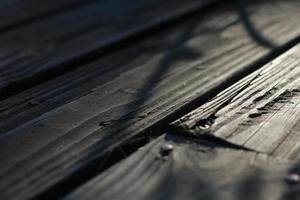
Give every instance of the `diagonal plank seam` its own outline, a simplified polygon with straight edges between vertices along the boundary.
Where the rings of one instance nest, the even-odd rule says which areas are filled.
[[[72,174],[67,178],[37,196],[36,199],[55,198],[59,198],[64,196],[95,176],[103,172],[115,164],[123,160],[151,141],[153,139],[157,138],[165,132],[172,131],[177,132],[171,124],[167,129],[162,129],[162,126],[167,124],[183,115],[187,112],[207,102],[216,96],[219,92],[228,88],[246,76],[254,72],[281,54],[287,51],[294,46],[298,44],[300,37],[298,37],[282,47],[274,50],[270,54],[254,63],[246,70],[232,76],[224,85],[210,90],[209,92],[202,95],[198,98],[184,106],[165,119],[162,119],[161,122],[150,127],[144,131],[132,137],[128,138],[123,141],[120,141],[120,145],[117,145],[104,155],[100,155],[92,158],[85,163],[85,166],[81,166],[78,172],[76,169],[76,174]],[[244,147],[244,146],[231,143],[221,138],[213,136],[208,136],[208,134],[201,135],[201,139],[217,144],[225,145],[223,146],[226,147],[238,150],[250,151],[265,155],[269,155],[268,153],[256,151],[252,149]],[[99,162],[104,160],[107,155],[116,159],[106,164],[99,169]],[[131,144],[131,149],[125,156],[122,151]],[[136,145],[132,145],[130,141],[138,141]],[[246,83],[246,87],[241,87],[246,90],[248,83]],[[202,97],[206,97],[204,103]],[[81,174],[79,178],[77,174]],[[242,90],[238,92],[244,91]]]
[[[300,93],[299,80],[298,78],[300,74],[297,70],[300,64],[299,57],[299,44],[287,52],[265,66],[217,95],[214,99],[178,120],[172,123],[171,126],[175,130],[179,129],[183,133],[199,137],[206,136],[215,137],[226,142],[234,143],[235,145],[269,155],[275,155],[279,157],[284,157],[288,156],[278,150],[282,148],[284,141],[291,148],[290,152],[298,150],[293,148],[297,148],[297,139],[295,135],[297,131],[297,110],[299,102],[293,100],[299,100]],[[259,139],[265,142],[259,143]],[[286,154],[291,154],[287,151]]]
[[[129,140],[132,141],[132,137],[127,139],[126,139],[125,143],[127,141],[128,143]],[[197,100],[199,104],[199,101],[203,101],[203,98],[202,100],[200,99]],[[122,159],[124,158],[123,156],[123,158],[120,158],[120,160],[115,161],[118,162]],[[174,118],[175,114],[174,115],[172,114],[172,118]],[[191,106],[195,106],[196,104],[192,105],[188,105]],[[138,144],[137,147],[135,148],[140,148],[138,147],[139,145]],[[95,158],[98,159],[99,162],[99,157]],[[143,146],[143,144],[139,144],[141,145],[140,146]],[[233,81],[232,80],[231,78],[231,81],[232,82],[235,82]],[[165,124],[168,124],[166,123],[165,122],[164,120],[164,123]],[[167,119],[171,119],[171,117],[169,118]],[[119,148],[121,147],[117,147],[115,148]],[[140,132],[139,135],[141,136]],[[180,112],[183,113],[183,112],[184,111]],[[161,133],[160,131],[159,135]],[[127,155],[125,155],[126,158]],[[198,103],[197,106],[199,105]],[[177,114],[178,116],[178,111]],[[237,76],[236,78],[238,78]],[[228,86],[227,84],[226,86]],[[193,103],[195,103],[194,101]],[[190,106],[189,108],[191,108]],[[186,112],[185,110],[184,112]],[[205,100],[206,102],[206,99]]]
[[[86,64],[91,63],[99,58],[126,47],[147,37],[152,34],[168,28],[180,23],[185,20],[193,17],[197,16],[199,12],[205,9],[209,9],[214,7],[221,0],[212,0],[205,3],[202,3],[190,5],[174,13],[171,13],[161,17],[153,22],[147,23],[142,26],[132,30],[127,31],[108,40],[105,44],[94,47],[82,53],[77,56],[70,59],[63,60],[62,62],[48,64],[56,67],[52,69],[50,68],[47,70],[38,72],[34,77],[22,79],[11,83],[7,85],[0,89],[1,93],[0,101],[8,98],[23,91],[31,88],[53,78],[57,76],[62,75],[81,67]]]

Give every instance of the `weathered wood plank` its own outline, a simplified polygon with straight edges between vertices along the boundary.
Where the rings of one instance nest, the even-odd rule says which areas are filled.
[[[234,12],[229,13],[228,9],[217,16],[215,12],[206,16],[199,15],[196,19],[191,19],[178,25],[132,45],[99,59],[91,64],[83,66],[71,72],[7,99],[0,102],[0,126],[3,133],[31,119],[35,118],[48,111],[61,105],[80,97],[94,92],[96,86],[103,97],[114,95],[109,98],[115,99],[119,95],[123,95],[125,89],[129,88],[127,92],[129,96],[131,87],[131,95],[137,94],[137,89],[142,87],[145,80],[151,77],[156,77],[151,75],[156,71],[158,76],[160,71],[164,72],[163,65],[167,66],[166,74],[159,77],[157,83],[166,82],[181,72],[185,71],[186,67],[192,67],[218,57],[222,58],[228,55],[232,51],[236,51],[236,48],[241,48],[243,41],[247,36],[236,42],[232,39],[227,39],[222,37],[222,33],[234,29],[233,24],[237,23],[238,19]],[[213,43],[211,40],[217,40],[224,43],[224,47],[219,49],[218,42]],[[200,66],[192,71],[201,71],[206,68]],[[173,84],[169,81],[168,85],[161,86],[165,88],[170,88]],[[174,56],[181,55],[183,57],[177,60],[173,60]],[[137,77],[129,82],[132,76]],[[203,51],[208,56],[202,56]],[[146,94],[150,91],[142,91]],[[257,50],[261,49],[258,45]],[[159,90],[156,94],[160,94]],[[151,82],[149,84],[155,84]]]
[[[285,177],[289,177],[289,170],[293,163],[268,157],[268,156],[240,150],[230,149],[200,140],[194,140],[193,138],[177,137],[171,135],[167,135],[155,140],[126,159],[93,179],[66,197],[67,200],[86,199],[101,199],[105,200],[114,199],[170,199],[174,200],[178,199],[229,200],[242,200],[246,199],[267,200],[281,199],[287,191],[288,186],[285,182]],[[173,151],[162,153],[166,145],[173,145]]]
[[[299,106],[300,98],[300,81],[299,77],[300,71],[300,46],[298,45],[265,66],[261,69],[253,73],[226,90],[220,93],[216,98],[175,122],[173,126],[182,127],[194,134],[210,134],[214,136],[219,137],[236,144],[258,151],[288,158],[299,159],[299,142],[300,136],[299,132],[300,110]]]
[[[115,53],[92,64],[84,67],[88,74],[79,69],[71,75],[66,75],[24,93],[24,101],[14,100],[20,103],[22,111],[15,122],[20,122],[24,119],[30,120],[15,129],[3,133],[0,138],[0,152],[1,166],[0,188],[7,199],[30,198],[44,191],[66,178],[91,159],[97,159],[126,139],[142,132],[165,119],[171,120],[175,117],[174,112],[198,97],[205,98],[208,91],[220,87],[233,76],[251,68],[252,64],[266,57],[272,50],[262,46],[250,39],[241,22],[235,24],[238,18],[235,11],[230,9],[218,8],[213,13],[186,22],[178,28],[172,29],[173,33],[167,32],[142,41],[137,45]],[[257,22],[257,26],[280,47],[299,36],[300,31],[296,27],[298,11],[294,3],[289,4],[285,1],[282,5],[279,0],[278,4],[264,4],[252,7],[255,11],[253,15],[254,19],[262,19]],[[47,99],[38,105],[33,106],[27,104],[33,99]],[[100,66],[105,66],[109,69],[120,66],[122,70],[106,70]],[[85,84],[74,81],[82,75],[81,82],[89,82]],[[14,110],[17,104],[12,104],[8,110]],[[86,96],[76,99],[70,100],[77,97],[79,93]],[[25,117],[29,115],[35,116],[30,119]],[[48,107],[55,108],[50,113]],[[59,107],[65,101],[71,101]],[[76,90],[68,89],[76,86]],[[53,87],[46,89],[55,82]],[[36,104],[33,100],[30,104]]]
[[[177,27],[164,32],[155,37],[151,37],[137,44],[106,57],[96,62],[91,65],[87,65],[73,72],[38,86],[30,90],[25,91],[6,100],[0,102],[0,124],[1,132],[5,132],[10,129],[35,117],[70,100],[91,92],[93,87],[103,85],[116,77],[121,73],[130,69],[138,67],[151,60],[150,65],[156,66],[161,58],[169,51],[175,49],[169,53],[168,58],[170,61],[172,56],[181,53],[188,55],[184,51],[185,42],[189,42],[187,45],[191,47],[200,57],[191,58],[191,62],[200,63],[199,70],[203,70],[205,67],[202,62],[209,62],[213,58],[222,56],[226,58],[227,54],[221,55],[226,51],[234,53],[232,57],[236,56],[235,51],[239,51],[242,45],[247,44],[245,50],[253,48],[251,43],[248,48],[249,40],[244,34],[242,29],[234,35],[228,36],[236,29],[240,29],[241,25],[231,26],[238,19],[232,14],[225,12],[218,17],[209,16],[204,19],[197,18],[198,22],[194,22],[184,23]],[[282,44],[295,38],[298,33],[292,29],[287,33],[291,36],[285,38],[282,34],[277,37],[277,33],[269,37]],[[293,11],[289,9],[281,9],[281,14],[274,19],[268,18],[267,23],[271,23],[270,21],[280,20],[285,24],[283,13],[289,12],[293,15]],[[174,66],[182,67],[184,62],[190,63],[186,60],[182,62],[171,64],[170,75],[179,72]],[[177,33],[190,31],[192,26],[195,26],[192,34],[181,35]],[[255,46],[255,51],[261,51],[260,47]],[[236,43],[234,37],[241,37]],[[269,30],[271,31],[281,26],[276,26]],[[219,43],[224,43],[219,50]],[[88,80],[89,84],[81,84]],[[211,40],[219,41],[212,44]],[[153,71],[151,66],[148,71]],[[203,57],[202,53],[208,54]],[[287,26],[292,28],[292,24]],[[209,44],[204,40],[209,40]],[[202,46],[207,45],[207,48]]]
[[[83,62],[91,60],[95,57],[99,57],[104,49],[113,46],[118,46],[120,42],[130,37],[179,17],[189,12],[194,11],[207,4],[216,0],[189,0],[184,2],[179,0],[169,0],[165,1],[153,0],[137,0],[128,2],[123,0],[101,0],[68,10],[65,12],[55,15],[17,27],[9,31],[0,33],[0,86],[1,98],[8,96],[59,74],[74,68]]]

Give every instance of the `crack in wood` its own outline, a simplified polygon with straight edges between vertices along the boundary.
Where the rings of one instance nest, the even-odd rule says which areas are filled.
[[[250,126],[255,125],[260,123],[265,119],[263,118],[265,115],[269,115],[280,110],[281,110],[282,104],[290,103],[294,103],[290,100],[292,100],[292,98],[297,96],[300,94],[300,90],[298,89],[288,90],[288,89],[283,92],[277,97],[273,99],[262,107],[257,108],[256,111],[257,112],[249,113],[248,116],[249,120],[246,120],[248,121],[242,123],[241,125],[246,126]],[[267,91],[269,92],[269,93],[263,96],[266,98],[266,97],[271,95],[272,92]]]
[[[244,84],[237,90],[231,95],[222,103],[215,108],[214,107],[214,111],[210,113],[208,117],[199,120],[195,123],[191,125],[187,126],[181,126],[186,124],[184,124],[184,123],[192,118],[194,118],[199,112],[200,111],[193,112],[177,120],[170,125],[179,128],[183,129],[188,131],[187,132],[191,131],[193,135],[200,135],[204,133],[207,133],[207,130],[203,131],[205,129],[201,128],[207,126],[205,125],[212,126],[214,122],[217,118],[216,113],[217,113],[232,102],[240,93],[250,86],[253,81],[258,77],[259,77],[259,72],[257,75]]]
[[[220,93],[213,99],[174,123],[174,129],[179,128],[185,130],[184,134],[189,134],[200,137],[203,135],[208,135],[219,138],[228,142],[260,152],[270,155],[276,154],[277,155],[292,155],[293,151],[297,151],[299,135],[297,126],[295,124],[300,120],[299,107],[300,95],[299,80],[299,46],[296,46],[287,52],[273,61],[263,67],[258,71],[241,80],[229,88]]]

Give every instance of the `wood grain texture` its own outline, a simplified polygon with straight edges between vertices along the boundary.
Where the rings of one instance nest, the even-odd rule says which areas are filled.
[[[236,48],[239,48],[242,42],[248,36],[244,36],[238,43],[222,37],[222,33],[233,28],[238,19],[234,12],[227,10],[216,16],[217,11],[198,16],[169,29],[156,34],[130,46],[115,52],[100,59],[90,64],[85,65],[71,72],[61,76],[7,99],[0,102],[0,121],[1,133],[5,133],[8,130],[25,123],[29,120],[35,118],[48,111],[82,96],[85,96],[98,90],[98,93],[103,93],[103,97],[115,94],[112,98],[122,94],[127,87],[127,95],[134,95],[142,88],[145,82],[149,85],[150,91],[155,87],[156,82],[145,81],[145,80],[158,77],[156,83],[165,82],[169,83],[164,88],[172,86],[169,79],[185,71],[185,64],[190,67],[217,57],[223,58]],[[198,66],[194,71],[201,71],[205,70],[205,66]],[[125,82],[133,76],[137,78],[127,83]],[[150,92],[148,91],[140,91],[141,96]],[[219,43],[224,43],[223,48],[219,50]],[[178,61],[173,58],[181,54],[181,56]],[[218,42],[210,42],[213,40],[218,40]],[[204,51],[207,56],[202,55]]]
[[[113,46],[117,47],[119,43],[127,38],[167,22],[199,8],[215,0],[190,0],[183,2],[178,0],[174,1],[142,0],[127,1],[121,0],[101,0],[74,8],[58,14],[17,27],[11,30],[0,33],[0,91],[4,97],[17,92],[25,88],[43,81],[48,78],[58,75],[74,68],[82,62],[82,60],[87,61],[95,57],[100,57],[101,53],[109,47]]]
[[[232,57],[236,57],[239,50],[242,55],[248,50],[253,48],[253,52],[258,52],[258,55],[248,62],[245,62],[246,65],[265,55],[269,51],[251,42],[242,28],[241,24],[234,25],[238,20],[234,13],[227,10],[217,17],[215,12],[207,16],[201,16],[192,21],[186,22],[176,27],[152,37],[150,37],[128,48],[124,49],[97,61],[90,65],[86,65],[79,69],[60,77],[14,96],[6,100],[0,102],[0,127],[2,133],[44,113],[62,104],[93,92],[93,88],[99,86],[104,85],[113,79],[118,77],[121,73],[147,64],[145,68],[136,73],[147,70],[150,74],[155,68],[159,69],[159,64],[164,65],[160,62],[164,57],[169,70],[167,74],[176,74],[182,72],[184,64],[197,66],[196,72],[200,74],[208,68],[203,64],[210,65],[214,65],[219,62],[210,60],[220,58],[219,66],[223,62],[227,62],[226,56],[232,52]],[[267,32],[271,32],[277,29],[282,25],[286,24],[285,17],[291,15],[296,15],[292,9],[288,8],[276,8],[282,12],[273,18],[268,18],[262,25],[261,31]],[[277,42],[283,44],[295,38],[298,34],[297,30],[293,30],[293,23],[287,26],[286,37],[281,32],[268,35]],[[277,20],[283,22],[273,27],[262,27]],[[172,61],[174,55],[176,56],[182,54],[181,62]],[[266,17],[261,13],[257,13],[256,19]],[[235,60],[232,65],[239,65],[241,61]],[[242,67],[236,66],[238,72]]]
[[[196,135],[201,134],[210,134],[224,139],[231,142],[257,151],[293,159],[299,159],[299,141],[300,137],[299,132],[300,108],[299,109],[300,95],[300,81],[299,77],[300,71],[300,46],[298,45],[260,69],[245,78],[219,94],[216,98],[175,122],[174,126],[181,127]]]
[[[1,165],[0,186],[3,196],[7,199],[23,199],[30,198],[46,190],[69,176],[87,162],[93,159],[97,159],[129,138],[144,131],[174,114],[173,113],[198,97],[205,98],[207,92],[222,85],[233,76],[251,68],[252,64],[266,57],[272,50],[262,46],[249,37],[242,23],[237,23],[238,17],[235,10],[219,8],[215,12],[190,20],[171,30],[150,38],[130,47],[110,55],[82,68],[25,92],[12,101],[1,104],[10,117],[14,118],[14,124],[2,124],[3,127],[9,127],[0,136]],[[300,31],[295,26],[297,18],[293,21],[290,16],[297,16],[298,12],[295,2],[281,4],[279,0],[277,4],[262,4],[257,7],[253,6],[253,18],[260,30],[276,43],[279,47],[299,36]],[[80,81],[75,81],[80,76]],[[21,123],[25,119],[26,123]]]
[[[169,134],[154,141],[142,148],[125,160],[106,171],[88,182],[65,198],[66,200],[87,199],[101,199],[105,200],[114,199],[131,199],[135,200],[144,199],[170,199],[174,200],[185,199],[190,200],[195,199],[200,200],[251,200],[277,200],[282,199],[289,187],[284,181],[289,172],[292,163],[251,152],[229,149],[200,140],[194,140],[194,138],[179,137]],[[161,156],[161,147],[166,144],[173,144],[173,151],[169,152],[169,155]]]

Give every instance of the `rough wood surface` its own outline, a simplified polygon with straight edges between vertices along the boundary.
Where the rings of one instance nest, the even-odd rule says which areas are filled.
[[[152,142],[139,150],[131,156],[88,182],[67,197],[66,200],[87,199],[101,199],[105,200],[116,199],[131,199],[135,200],[144,199],[162,199],[213,200],[275,200],[284,199],[287,190],[290,186],[286,184],[285,180],[289,175],[290,167],[292,167],[292,163],[268,157],[269,156],[234,149],[230,149],[192,138],[167,135]],[[173,151],[162,155],[165,144],[173,145]]]
[[[215,0],[189,0],[184,2],[177,0],[157,1],[159,0],[136,0],[132,1],[116,0],[101,0],[76,7],[57,14],[16,27],[11,30],[0,33],[0,89],[1,95],[0,99],[56,75],[71,69],[85,61],[89,60],[95,57],[99,57],[102,51],[113,45],[118,46],[119,42],[132,35],[140,33],[146,30],[192,11],[196,10],[200,7],[214,1]],[[54,3],[50,3],[58,6],[62,2]],[[44,7],[47,3],[42,3]]]
[[[299,105],[300,101],[300,46],[298,45],[255,72],[233,85],[233,86],[222,92],[214,99],[174,123],[174,126],[181,127],[194,134],[207,134],[222,138],[228,141],[254,150],[288,158],[299,159],[299,142],[300,136],[299,132],[300,124],[300,109]]]
[[[168,32],[154,36],[137,44],[101,59],[93,63],[38,87],[20,94],[23,99],[18,97],[1,105],[7,117],[13,116],[14,124],[2,124],[5,130],[0,136],[0,187],[3,195],[8,199],[26,199],[42,192],[67,177],[91,159],[95,159],[109,151],[123,141],[139,133],[169,117],[177,110],[198,97],[205,98],[208,91],[220,87],[235,75],[251,69],[252,64],[266,57],[272,50],[263,46],[249,36],[242,22],[237,22],[239,18],[234,10],[221,8],[210,14],[186,22]],[[299,36],[300,30],[295,26],[299,13],[297,8],[298,2],[286,3],[280,1],[276,4],[262,4],[253,8],[253,18],[260,31],[271,39],[279,48]],[[78,77],[83,78],[77,82]]]
[[[122,49],[104,57],[90,64],[85,65],[71,72],[28,90],[24,91],[19,94],[0,102],[0,126],[3,133],[10,129],[25,123],[29,120],[35,118],[48,111],[82,96],[85,96],[96,91],[104,96],[111,96],[110,99],[118,99],[116,96],[134,95],[146,96],[153,90],[164,82],[168,84],[162,87],[171,89],[172,86],[171,79],[187,69],[194,67],[187,75],[195,71],[201,74],[207,68],[201,63],[208,62],[215,58],[224,59],[232,51],[238,51],[245,42],[249,45],[254,46],[244,34],[236,43],[234,36],[231,39],[223,38],[222,34],[229,33],[239,26],[240,32],[236,34],[242,34],[243,30],[240,24],[236,25],[238,18],[233,11],[225,10],[216,17],[217,10],[210,14],[197,16],[176,26],[147,38],[126,48]],[[290,39],[283,39],[283,44],[297,35],[293,33]],[[255,49],[258,51],[262,49],[258,44]],[[161,94],[160,90],[152,95]],[[126,102],[126,99],[120,99],[120,102]],[[113,104],[117,102],[108,100],[108,102]],[[157,79],[156,83],[149,79]],[[215,42],[210,42],[214,40],[218,40]],[[180,55],[180,58],[174,58]],[[268,52],[267,48],[264,53]],[[146,87],[141,91],[142,87]],[[218,47],[222,44],[221,48]]]

